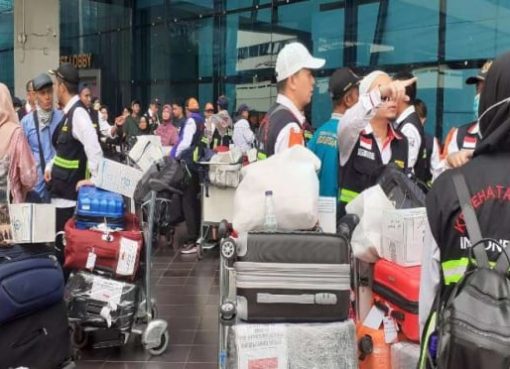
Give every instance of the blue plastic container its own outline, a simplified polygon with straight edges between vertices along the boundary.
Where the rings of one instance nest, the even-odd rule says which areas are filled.
[[[123,197],[119,194],[96,188],[96,187],[85,186],[79,189],[76,211],[76,227],[80,229],[88,229],[96,226],[106,221],[111,228],[124,228],[124,221],[125,205]]]

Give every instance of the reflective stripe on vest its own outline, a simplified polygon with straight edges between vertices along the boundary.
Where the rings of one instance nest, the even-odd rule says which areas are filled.
[[[267,154],[261,151],[258,151],[257,154],[257,160],[263,160],[267,159]]]
[[[347,203],[348,203],[355,199],[359,194],[357,192],[349,190],[342,188],[340,191],[340,202]]]
[[[62,168],[72,170],[79,169],[80,160],[68,160],[58,156],[55,156],[54,162],[54,166],[55,165]]]
[[[420,362],[418,368],[421,369],[425,369],[427,362],[427,358],[429,358],[429,354],[428,350],[430,337],[436,329],[437,321],[437,313],[435,310],[428,321],[428,325],[425,328],[425,341],[421,345]]]
[[[464,275],[470,262],[469,258],[463,256],[463,258],[451,260],[446,261],[441,264],[444,276],[445,284],[446,285],[454,284],[459,282]],[[489,265],[493,268],[496,264],[496,262],[489,261]],[[472,260],[472,264],[476,264],[476,260]]]

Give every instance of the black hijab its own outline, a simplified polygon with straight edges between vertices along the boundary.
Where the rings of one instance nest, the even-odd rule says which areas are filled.
[[[495,104],[507,98],[510,98],[510,51],[497,58],[492,65],[487,75],[484,88],[481,94],[479,107],[480,125],[480,131],[482,139],[475,151],[475,155],[499,152],[510,151],[510,102],[505,102],[497,106],[491,107]]]

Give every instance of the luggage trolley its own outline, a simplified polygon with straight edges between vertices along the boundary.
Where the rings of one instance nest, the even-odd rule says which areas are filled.
[[[350,237],[358,221],[358,217],[349,215],[341,220],[336,235],[318,232],[278,232],[272,233],[256,232],[223,238],[220,247],[220,279],[219,346],[218,369],[230,369],[235,367],[235,343],[232,338],[234,327],[242,321],[260,323],[293,323],[338,322],[348,320],[351,308],[350,300],[351,288],[351,266]],[[356,337],[352,334],[353,346]]]
[[[135,301],[134,306],[127,316],[119,316],[119,326],[112,326],[119,331],[119,339],[100,343],[93,347],[105,347],[123,345],[127,343],[131,334],[140,336],[142,345],[151,355],[160,355],[166,351],[169,341],[168,323],[164,320],[157,318],[157,309],[155,300],[152,295],[151,276],[154,224],[155,213],[158,202],[163,201],[170,201],[166,198],[159,198],[158,193],[165,191],[182,195],[181,191],[166,184],[156,179],[149,179],[150,194],[137,211],[142,228],[144,243],[144,253],[138,278],[133,284],[137,286],[129,292]],[[97,319],[100,314],[101,306],[93,306],[94,302],[87,302],[85,316],[91,312],[91,308],[96,310],[94,319],[70,319],[73,330],[72,339],[74,346],[79,349],[87,346],[90,332],[108,328],[105,322]]]
[[[220,227],[225,220],[232,221],[233,217],[235,187],[220,186],[210,183],[207,178],[201,186],[201,214],[200,235],[197,244],[199,248],[198,256],[202,257],[204,250],[210,249],[216,246],[216,243],[211,243],[207,242],[209,233],[213,227]],[[230,164],[199,162],[206,168],[210,165],[232,165]],[[222,232],[218,231],[218,239],[221,239],[220,234]]]

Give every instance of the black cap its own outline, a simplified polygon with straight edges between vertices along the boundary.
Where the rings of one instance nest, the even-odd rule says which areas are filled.
[[[159,99],[157,98],[156,98],[152,100],[150,104],[152,104],[160,106],[161,104]]]
[[[480,81],[485,81],[485,79],[490,68],[492,64],[492,60],[489,60],[484,63],[477,76],[472,76],[466,79],[466,84],[475,84],[479,82]]]
[[[332,99],[337,100],[341,98],[348,90],[360,83],[361,78],[354,73],[350,68],[342,68],[335,71],[331,76],[329,80],[329,85],[328,90]]]
[[[45,87],[52,86],[53,82],[48,74],[44,73],[42,73],[33,79],[33,87],[34,91],[39,91],[45,88]]]
[[[68,63],[63,63],[55,70],[50,70],[49,73],[53,75],[54,75],[62,80],[71,84],[78,85],[79,83],[79,75],[77,70],[72,64]]]

